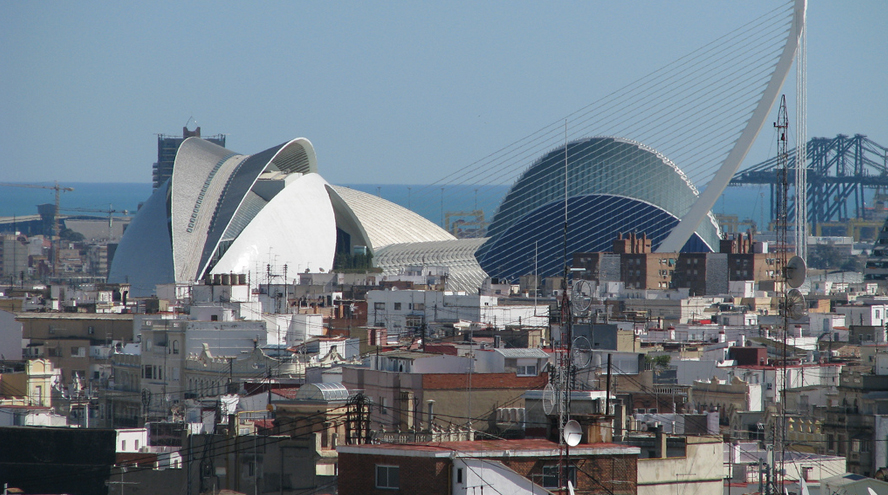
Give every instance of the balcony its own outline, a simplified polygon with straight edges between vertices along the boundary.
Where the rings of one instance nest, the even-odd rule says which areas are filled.
[[[688,387],[684,386],[656,385],[654,388],[654,394],[662,396],[673,396],[688,397]]]

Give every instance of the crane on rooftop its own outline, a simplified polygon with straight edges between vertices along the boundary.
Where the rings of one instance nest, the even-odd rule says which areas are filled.
[[[60,222],[59,218],[60,200],[60,196],[62,192],[73,192],[74,188],[60,186],[56,180],[52,186],[37,184],[7,183],[0,183],[0,186],[15,187],[33,188],[50,189],[55,191],[55,208],[53,218],[53,237],[54,239],[52,261],[53,259],[53,275],[56,277],[59,258],[60,242]]]

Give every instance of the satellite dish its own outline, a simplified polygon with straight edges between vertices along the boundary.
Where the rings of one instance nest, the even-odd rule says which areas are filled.
[[[578,445],[582,438],[582,429],[579,423],[575,420],[569,420],[565,425],[563,431],[563,439],[567,445],[573,447]]]
[[[542,397],[542,401],[543,409],[546,415],[552,414],[555,404],[555,389],[551,383],[547,384],[543,391]]]
[[[801,292],[797,289],[794,288],[786,293],[784,307],[785,315],[791,319],[801,319],[805,314],[807,309],[805,299]]]
[[[589,280],[582,279],[574,282],[572,294],[572,305],[574,314],[578,316],[584,315],[590,308],[592,303],[592,297],[593,287]]]
[[[803,259],[798,256],[793,256],[787,263],[785,270],[786,283],[792,288],[798,288],[805,282],[806,276],[806,265]]]
[[[573,339],[571,350],[571,362],[577,369],[584,369],[590,365],[592,354],[591,345],[588,339],[583,336]]]

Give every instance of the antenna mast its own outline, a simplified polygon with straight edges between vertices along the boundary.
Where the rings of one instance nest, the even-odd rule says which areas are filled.
[[[788,208],[787,204],[788,196],[788,161],[787,142],[788,120],[785,95],[782,95],[778,112],[777,121],[774,125],[777,130],[778,150],[778,165],[780,177],[780,182],[778,196],[778,203],[777,233],[780,265],[780,269],[782,273],[783,329],[782,341],[783,345],[782,360],[782,371],[783,381],[781,389],[781,401],[778,405],[780,422],[774,439],[777,445],[772,451],[776,455],[778,445],[780,454],[779,465],[776,459],[771,464],[777,471],[772,478],[775,488],[775,493],[781,493],[785,474],[784,463],[785,459],[787,418],[786,414],[785,393],[787,386],[787,375],[789,315],[788,278],[787,264],[788,256]]]

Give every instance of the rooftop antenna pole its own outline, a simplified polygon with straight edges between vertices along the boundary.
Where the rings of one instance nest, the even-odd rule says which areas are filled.
[[[564,130],[564,139],[565,143],[564,156],[564,230],[564,244],[563,244],[565,264],[565,276],[564,285],[567,281],[568,268],[567,261],[567,244],[568,222],[568,153],[567,130],[567,119],[565,119]]]
[[[569,452],[569,446],[564,438],[564,429],[569,416],[570,386],[571,317],[570,300],[568,294],[568,286],[569,268],[567,252],[568,236],[568,143],[567,122],[565,118],[564,131],[564,212],[563,252],[564,271],[562,283],[561,326],[560,350],[558,363],[558,388],[559,438],[560,453],[559,458],[559,487],[566,487],[568,478]]]
[[[781,389],[781,402],[778,406],[780,413],[780,423],[775,436],[780,450],[779,469],[777,458],[771,464],[776,471],[773,480],[777,494],[783,486],[786,443],[785,439],[787,423],[785,397],[788,372],[787,364],[788,356],[787,352],[789,324],[788,271],[787,272],[788,246],[788,167],[787,138],[788,122],[785,95],[782,95],[777,120],[775,124],[778,134],[778,164],[781,182],[779,193],[779,204],[777,228],[778,244],[780,255],[781,270],[783,274],[783,341],[782,364],[783,383]],[[773,449],[776,455],[777,449]]]

